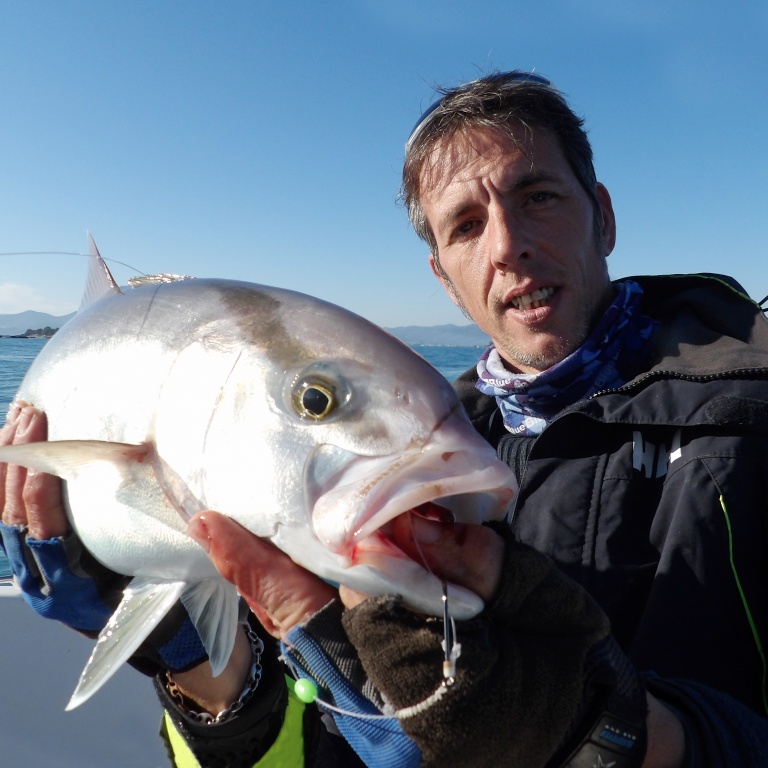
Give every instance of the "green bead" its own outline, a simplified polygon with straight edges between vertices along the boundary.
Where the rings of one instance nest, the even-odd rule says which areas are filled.
[[[317,687],[313,681],[303,678],[297,680],[294,685],[294,691],[299,700],[307,704],[313,703],[316,699],[318,694]]]

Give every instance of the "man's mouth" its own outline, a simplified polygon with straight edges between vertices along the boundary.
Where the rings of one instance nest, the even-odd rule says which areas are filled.
[[[511,299],[510,303],[513,308],[524,311],[545,306],[556,290],[552,287],[544,287],[522,296],[518,296]]]

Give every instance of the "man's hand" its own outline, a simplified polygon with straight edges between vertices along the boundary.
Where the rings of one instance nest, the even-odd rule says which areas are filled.
[[[470,590],[486,601],[490,600],[495,593],[500,579],[504,553],[504,540],[491,529],[484,526],[457,524],[444,524],[425,519],[413,514],[404,514],[392,521],[390,535],[393,543],[412,559],[422,564],[439,577]],[[339,591],[346,608],[353,608],[368,597],[342,586]]]
[[[66,535],[69,527],[63,504],[61,480],[57,477],[44,473],[40,473],[13,465],[0,464],[0,508],[2,512],[2,522],[8,526],[26,526],[31,537],[39,541]],[[45,414],[24,403],[13,403],[5,424],[0,432],[0,445],[21,444],[42,441],[47,438],[47,423]]]
[[[457,632],[462,648],[456,683],[438,703],[403,721],[403,727],[421,748],[425,766],[451,763],[483,765],[513,764],[543,766],[558,750],[562,761],[592,727],[596,708],[616,705],[622,715],[641,723],[647,706],[648,750],[639,751],[631,765],[655,766],[679,766],[685,748],[680,724],[671,712],[645,692],[636,672],[610,636],[608,619],[583,589],[562,575],[548,559],[532,549],[507,541],[488,528],[414,520],[410,531],[403,520],[393,535],[401,549],[426,561],[435,572],[478,593],[489,605],[479,618],[458,624]],[[354,608],[345,614],[342,621],[371,679],[397,708],[409,707],[427,699],[440,685],[442,625],[413,615],[396,600],[381,598],[365,601],[344,594],[345,602]]]
[[[307,621],[312,615],[338,595],[335,589],[317,577],[294,563],[290,558],[267,541],[255,536],[231,519],[216,512],[203,512],[194,517],[189,525],[189,533],[205,548],[214,564],[224,577],[234,583],[264,628],[277,638],[284,639],[292,628]]]
[[[35,472],[15,465],[0,464],[0,541],[7,555],[26,602],[41,616],[58,620],[81,631],[92,633],[100,631],[116,606],[119,594],[124,586],[124,579],[104,568],[85,551],[70,528],[64,506],[61,479],[48,474]],[[44,413],[25,403],[14,403],[0,435],[0,444],[25,444],[47,439],[47,421]],[[92,564],[97,581],[85,574]]]

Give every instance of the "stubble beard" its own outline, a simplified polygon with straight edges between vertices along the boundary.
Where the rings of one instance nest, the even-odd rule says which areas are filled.
[[[514,334],[509,333],[502,323],[505,312],[508,308],[500,294],[491,300],[490,306],[491,316],[500,323],[496,333],[490,333],[498,352],[509,370],[526,373],[537,373],[545,371],[563,360],[578,349],[589,336],[594,318],[585,314],[580,314],[566,335],[556,335],[548,333],[545,329],[516,326],[518,332]],[[545,335],[546,341],[543,347],[540,342]]]
[[[580,327],[574,330],[574,334],[568,337],[558,336],[549,338],[545,349],[537,350],[517,339],[505,339],[503,332],[494,339],[495,345],[507,368],[514,372],[533,373],[540,373],[550,368],[563,360],[579,348],[588,336],[588,327],[586,322],[582,320]],[[535,344],[535,336],[542,332],[530,329],[531,342]]]
[[[496,334],[487,328],[482,328],[491,338],[504,363],[511,371],[524,372],[541,372],[551,367],[562,360],[578,348],[588,338],[589,326],[587,318],[581,318],[579,326],[572,337],[557,337],[551,341],[546,350],[539,352],[532,350],[518,340],[506,339],[503,332]],[[441,277],[444,286],[456,305],[468,320],[477,323],[468,310],[454,284],[442,267],[438,259],[435,259],[436,270]],[[492,315],[498,318],[502,315],[506,306],[501,298],[497,297],[492,302]],[[533,337],[537,332],[531,328],[530,333]]]
[[[502,327],[497,335],[488,328],[480,328],[490,336],[506,367],[515,372],[543,372],[563,360],[578,349],[589,336],[593,322],[604,311],[604,307],[598,307],[595,318],[582,315],[568,337],[563,336],[551,337],[546,349],[539,352],[532,350],[518,339],[508,339]],[[468,310],[453,282],[442,266],[435,248],[435,268],[451,298],[468,320],[478,323]],[[491,317],[501,318],[506,310],[506,305],[500,294],[490,300]],[[599,227],[595,233],[596,247],[599,247],[601,231]],[[529,332],[532,337],[541,332],[531,328]]]

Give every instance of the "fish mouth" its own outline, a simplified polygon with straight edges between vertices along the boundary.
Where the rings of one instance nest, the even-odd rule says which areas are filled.
[[[332,463],[339,467],[324,483],[309,482],[306,487],[315,535],[331,551],[343,555],[399,515],[409,511],[446,522],[479,523],[505,518],[518,486],[509,468],[497,458],[495,451],[478,434],[467,420],[452,413],[419,449],[407,451],[398,456],[369,457],[347,454],[345,462],[338,454],[338,449],[325,446],[317,453],[329,451],[334,454]],[[313,463],[319,463],[317,454]]]
[[[434,502],[430,501],[408,510],[393,518],[372,533],[356,543],[352,550],[351,559],[352,567],[362,565],[368,565],[381,570],[382,557],[407,558],[408,556],[395,542],[395,521],[401,518],[407,519],[409,525],[413,516],[442,523],[448,524],[456,522],[454,514],[448,509]],[[427,565],[423,564],[425,569],[429,570]]]
[[[509,467],[498,459],[495,451],[475,430],[461,410],[451,413],[420,447],[405,451],[401,455],[370,457],[342,454],[339,449],[323,446],[313,460],[315,467],[323,463],[328,475],[323,479],[322,472],[305,479],[315,535],[347,568],[341,582],[365,592],[367,583],[356,586],[357,572],[372,568],[392,591],[403,594],[407,603],[426,612],[436,613],[440,605],[440,580],[400,550],[389,536],[392,521],[404,513],[444,522],[476,524],[506,518],[517,489],[517,482]],[[466,618],[477,612],[483,605],[478,597],[475,602],[468,598],[460,612]]]

